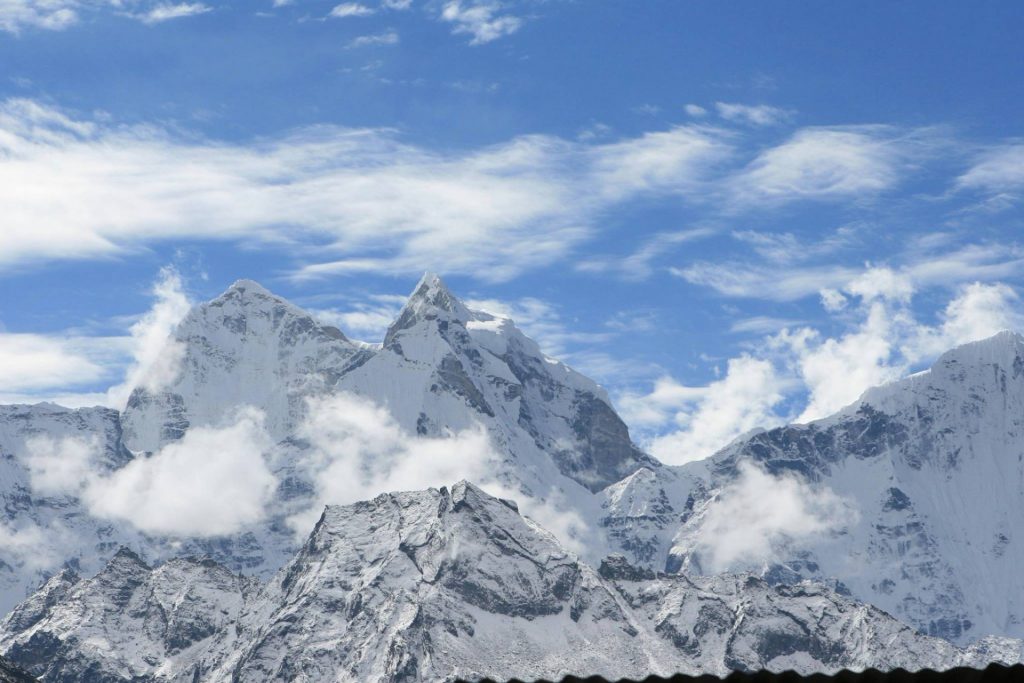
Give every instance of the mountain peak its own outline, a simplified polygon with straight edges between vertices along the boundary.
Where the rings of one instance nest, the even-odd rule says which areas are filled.
[[[423,309],[431,307],[445,311],[454,315],[461,320],[468,320],[470,316],[468,309],[461,302],[450,290],[437,273],[427,271],[423,276],[413,291],[406,306],[414,306],[419,309]]]
[[[468,308],[449,290],[447,286],[437,274],[427,271],[417,284],[398,317],[388,330],[384,342],[385,347],[390,345],[396,334],[415,325],[419,321],[436,319],[453,320],[464,323],[473,318]]]

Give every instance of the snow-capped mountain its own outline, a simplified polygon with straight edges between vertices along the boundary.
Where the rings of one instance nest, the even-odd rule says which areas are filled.
[[[727,575],[713,578],[661,575],[629,565],[621,556],[610,557],[596,572],[506,502],[462,481],[450,489],[388,494],[346,507],[328,507],[300,552],[261,589],[210,561],[173,560],[153,570],[128,550],[120,551],[97,577],[83,580],[67,571],[55,577],[0,624],[0,651],[45,681],[332,681],[451,680],[455,678],[559,678],[568,674],[643,677],[650,673],[701,672],[792,668],[806,672],[869,667],[947,667],[1016,658],[1020,644],[992,640],[970,651],[959,650],[944,640],[920,635],[881,611],[809,582],[777,588],[752,575]]]
[[[677,468],[660,465],[634,445],[605,392],[595,383],[546,355],[507,319],[466,308],[436,276],[424,276],[382,342],[375,346],[349,340],[340,332],[250,281],[239,281],[213,301],[197,306],[176,329],[171,347],[181,363],[167,376],[145,378],[122,412],[43,405],[0,407],[0,610],[7,611],[43,580],[53,577],[7,619],[4,647],[48,652],[74,664],[101,658],[104,670],[163,679],[250,667],[254,675],[303,670],[312,680],[333,665],[295,652],[320,652],[316,632],[323,619],[349,653],[363,653],[353,675],[401,677],[402,664],[418,671],[511,674],[472,649],[489,637],[510,639],[531,655],[503,662],[525,676],[554,676],[567,660],[580,674],[606,670],[600,658],[566,660],[571,644],[551,635],[567,628],[574,638],[604,643],[636,672],[751,666],[858,666],[884,654],[866,634],[861,649],[822,649],[850,629],[891,639],[919,659],[898,660],[910,668],[969,656],[905,631],[875,606],[928,634],[965,646],[986,636],[1024,636],[1021,575],[1014,569],[1024,562],[1024,339],[1008,333],[951,351],[931,371],[867,392],[857,403],[822,421],[748,435],[709,459]],[[229,420],[243,405],[259,410],[273,456],[267,460],[277,484],[266,517],[232,532],[205,538],[151,531],[147,535],[127,520],[106,521],[94,516],[82,496],[38,471],[38,458],[68,463],[88,444],[93,474],[113,473]],[[446,513],[427,525],[428,512],[482,498],[475,488],[393,496],[329,511],[301,551],[307,527],[298,512],[322,509],[322,497],[308,460],[322,456],[307,426],[318,400],[355,395],[383,407],[403,434],[428,440],[482,429],[495,456],[480,472],[487,490],[516,499],[528,517],[551,525],[565,543],[557,543],[507,505],[487,503],[488,518],[448,528],[462,517]],[[768,475],[797,477],[804,494],[828,495],[851,513],[816,535],[772,538],[771,558],[720,565],[708,555],[706,524],[754,462]],[[780,599],[800,598],[789,612],[806,614],[812,603],[833,614],[810,639],[768,639],[798,644],[789,657],[751,647],[737,655],[746,620],[728,622],[728,636],[714,641],[708,623],[692,638],[684,628],[703,608],[696,594],[741,616],[751,604],[773,615]],[[464,543],[475,548],[480,606],[463,589],[423,578],[443,565],[447,573]],[[500,586],[513,586],[545,604],[541,613],[504,614]],[[988,656],[1012,659],[1017,645],[991,639],[969,651],[980,663]],[[81,629],[101,624],[104,633],[151,638],[125,650]],[[171,632],[159,619],[184,619],[194,635],[184,640],[162,641]],[[158,564],[152,570],[123,552],[91,580],[122,545]],[[315,589],[299,592],[285,576],[298,573]],[[336,608],[358,598],[342,629]],[[523,592],[502,599],[519,607],[530,604]],[[723,573],[751,570],[765,582]],[[619,552],[639,571],[605,557]],[[471,643],[462,630],[468,623],[479,638]],[[385,543],[380,524],[396,525]],[[404,647],[420,648],[412,665]],[[308,612],[287,611],[304,599]],[[173,560],[190,554],[210,561]],[[332,558],[320,574],[310,568]]]
[[[238,405],[249,404],[265,411],[272,436],[279,442],[294,434],[309,397],[340,391],[354,392],[386,406],[401,426],[420,435],[438,435],[484,423],[507,455],[525,469],[555,470],[528,484],[551,480],[549,474],[563,475],[594,492],[653,462],[631,443],[625,426],[598,385],[564,365],[545,356],[510,320],[467,309],[434,274],[422,278],[378,349],[354,343],[335,328],[318,323],[313,317],[250,281],[240,281],[215,300],[196,308],[178,327],[175,337],[186,351],[180,374],[158,393],[139,388],[132,395],[123,416],[126,445],[134,451],[152,451],[179,437],[190,427],[218,424]]]
[[[1024,637],[1024,538],[1019,530],[1024,529],[1024,337],[1006,332],[986,340],[962,346],[941,356],[929,370],[867,392],[860,400],[834,416],[804,425],[792,425],[755,434],[733,444],[708,460],[675,470],[676,477],[642,471],[608,489],[612,504],[626,497],[649,513],[629,520],[633,534],[644,528],[652,543],[643,558],[651,565],[673,571],[710,572],[699,540],[708,510],[739,476],[740,463],[754,461],[774,475],[794,474],[817,490],[828,488],[856,513],[829,533],[782,544],[775,562],[733,566],[757,569],[777,582],[809,577],[839,579],[856,597],[878,606],[927,632],[964,644],[988,634]],[[685,486],[670,487],[681,478]]]
[[[0,407],[0,495],[4,502],[4,531],[23,533],[55,527],[67,530],[68,541],[56,543],[54,560],[40,567],[8,550],[0,549],[0,610],[8,609],[61,564],[90,574],[123,543],[155,559],[190,553],[212,556],[232,569],[268,575],[284,564],[301,539],[285,518],[314,503],[314,483],[299,465],[310,444],[297,434],[312,398],[351,393],[385,407],[403,431],[424,437],[438,437],[482,425],[500,461],[488,466],[494,483],[505,491],[589,518],[596,516],[601,501],[592,494],[643,466],[657,468],[658,464],[635,447],[604,391],[597,384],[547,356],[509,320],[467,309],[436,276],[427,274],[418,285],[380,346],[351,342],[345,335],[251,281],[241,280],[216,299],[194,308],[176,329],[172,346],[182,359],[172,376],[157,383],[145,377],[121,414],[107,409],[70,410],[50,405]],[[180,440],[189,430],[220,425],[242,406],[259,408],[276,453],[272,466],[280,483],[269,521],[232,535],[203,539],[142,535],[128,525],[95,520],[74,495],[45,496],[31,487],[30,464],[34,436],[41,436],[61,445],[66,437],[82,443],[98,439],[110,470]]]

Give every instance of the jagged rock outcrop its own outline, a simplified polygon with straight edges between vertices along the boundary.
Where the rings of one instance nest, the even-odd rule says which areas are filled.
[[[259,592],[246,580],[209,561],[175,560],[152,570],[130,551],[121,551],[94,579],[58,576],[0,624],[0,652],[52,683],[79,681],[399,681],[491,678],[557,679],[569,674],[641,678],[647,675],[765,669],[809,672],[868,667],[947,668],[1019,655],[1020,643],[990,642],[985,651],[963,652],[945,641],[920,635],[886,614],[820,585],[773,586],[752,574],[689,578],[655,573],[613,555],[596,572],[514,507],[462,481],[449,489],[387,494],[354,505],[327,508],[302,550]]]

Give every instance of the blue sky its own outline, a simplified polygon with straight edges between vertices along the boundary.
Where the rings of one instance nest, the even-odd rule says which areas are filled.
[[[328,318],[354,337],[374,341],[424,269],[439,271],[459,295],[514,318],[546,348],[604,384],[640,440],[668,462],[702,455],[750,428],[829,414],[869,386],[925,367],[941,350],[1006,327],[1022,328],[1024,133],[1021,129],[1024,9],[1020,3],[757,3],[535,0],[155,2],[146,0],[0,0],[0,399],[10,401],[56,398],[73,404],[120,400],[106,389],[124,383],[187,300],[209,299],[239,277],[252,278]]]

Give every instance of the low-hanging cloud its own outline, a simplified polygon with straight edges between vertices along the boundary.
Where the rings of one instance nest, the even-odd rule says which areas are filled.
[[[175,339],[173,335],[174,329],[190,310],[191,305],[184,292],[182,280],[178,272],[172,268],[166,267],[161,270],[152,290],[154,303],[150,310],[129,329],[133,360],[126,372],[124,381],[108,390],[108,404],[122,410],[134,388],[142,388],[155,393],[164,388],[177,378],[186,349],[184,344]]]
[[[464,478],[480,485],[490,480],[493,467],[500,460],[492,447],[487,431],[480,426],[453,433],[445,437],[425,437],[407,433],[394,419],[388,410],[365,398],[353,394],[341,393],[329,397],[308,399],[307,416],[298,429],[298,435],[310,443],[310,451],[304,455],[303,468],[314,483],[317,498],[311,508],[291,518],[290,522],[298,534],[306,535],[326,504],[347,504],[371,498],[381,493],[447,486]]]
[[[152,455],[139,457],[118,469],[109,472],[96,463],[96,441],[67,438],[60,440],[37,438],[27,442],[27,461],[33,489],[46,495],[65,494],[79,497],[93,516],[126,522],[146,533],[174,537],[210,537],[234,533],[262,519],[277,487],[277,479],[269,469],[267,457],[272,444],[264,427],[262,412],[244,407],[229,423],[219,427],[200,427],[189,430],[182,439],[167,445]]]
[[[749,461],[739,463],[739,476],[719,492],[702,513],[694,540],[704,570],[716,572],[739,569],[775,561],[783,556],[780,551],[789,543],[824,535],[856,522],[858,514],[851,502],[839,496],[827,487],[813,487],[794,474],[774,476]]]

